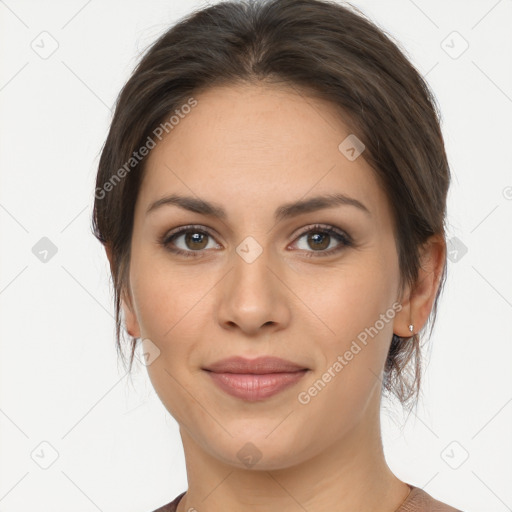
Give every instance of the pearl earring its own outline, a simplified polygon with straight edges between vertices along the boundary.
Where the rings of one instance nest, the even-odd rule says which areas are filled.
[[[413,329],[413,324],[410,324],[409,327],[410,332],[412,333],[414,328]]]

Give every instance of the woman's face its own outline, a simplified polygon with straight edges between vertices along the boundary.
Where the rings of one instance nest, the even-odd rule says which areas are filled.
[[[399,269],[390,207],[368,164],[352,148],[350,134],[328,103],[298,94],[292,89],[257,86],[217,87],[194,97],[198,104],[179,117],[179,122],[149,153],[145,175],[137,200],[131,251],[130,279],[132,308],[123,303],[127,325],[133,335],[145,339],[149,376],[160,399],[179,425],[189,445],[231,465],[247,468],[247,456],[252,456],[260,470],[284,468],[305,461],[329,447],[341,444],[351,436],[369,435],[377,424],[382,372],[399,310],[398,297]],[[308,369],[295,384],[263,400],[248,400],[230,395],[213,383],[212,375],[203,369],[214,362],[234,355],[251,359],[266,355],[281,357]],[[210,203],[225,213],[225,218],[190,210],[175,203],[167,203],[146,212],[154,202],[172,194]],[[289,208],[284,215],[283,206],[337,193],[355,200],[322,208]],[[164,246],[159,242],[171,231],[194,224],[187,233],[178,234]],[[324,232],[329,227],[349,240]]]

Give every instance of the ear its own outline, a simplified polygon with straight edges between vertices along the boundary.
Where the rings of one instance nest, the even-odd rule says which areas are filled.
[[[137,318],[135,314],[132,301],[125,289],[123,289],[121,296],[121,305],[123,313],[125,319],[126,329],[130,336],[137,338],[141,337],[140,330]],[[110,244],[105,244],[104,246],[106,251],[107,257],[109,261],[110,267],[112,272],[114,265],[112,250]]]
[[[446,243],[444,239],[441,235],[432,235],[422,247],[421,252],[421,262],[417,281],[414,286],[408,288],[401,302],[402,306],[402,310],[395,316],[394,329],[394,334],[401,337],[409,337],[419,332],[426,323],[431,312],[432,308],[439,285],[445,263],[446,247]],[[413,333],[409,329],[409,324],[413,324]]]

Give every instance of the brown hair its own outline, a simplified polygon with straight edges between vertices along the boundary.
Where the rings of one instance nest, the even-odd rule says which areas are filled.
[[[110,248],[112,260],[111,267],[115,296],[117,352],[124,358],[121,345],[120,299],[130,288],[128,276],[134,209],[144,169],[144,159],[134,159],[133,154],[148,141],[156,128],[193,95],[217,85],[252,83],[282,84],[330,101],[350,130],[367,146],[362,156],[371,166],[392,207],[400,272],[400,287],[417,282],[421,247],[430,235],[439,234],[445,239],[445,213],[450,174],[440,126],[440,114],[434,97],[427,84],[394,41],[353,6],[346,7],[329,0],[236,0],[223,2],[188,15],[168,30],[148,49],[118,96],[109,132],[101,154],[97,176],[93,216],[93,231],[98,240]],[[405,338],[393,335],[384,370],[383,390],[395,395],[403,405],[418,395],[421,379],[420,334]],[[430,318],[431,332],[436,317],[438,300],[446,278],[446,256]],[[137,339],[132,337],[129,372],[132,367]]]

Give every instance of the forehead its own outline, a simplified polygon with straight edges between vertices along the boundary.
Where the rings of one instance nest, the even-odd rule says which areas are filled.
[[[361,156],[351,161],[340,151],[339,146],[351,133],[332,103],[304,94],[297,89],[280,86],[243,85],[216,87],[192,96],[198,103],[186,112],[149,154],[138,200],[142,208],[167,193],[180,192],[224,203],[229,214],[230,205],[241,214],[241,206],[252,208],[259,205],[266,208],[269,203],[280,204],[284,201],[322,193],[340,192],[361,199],[373,210],[386,209],[386,198],[378,185],[371,168]]]

